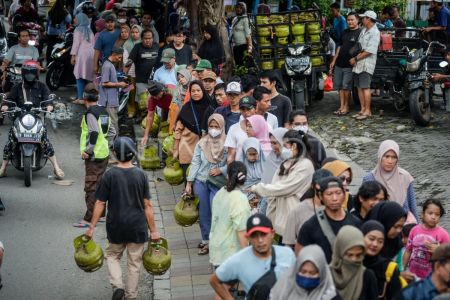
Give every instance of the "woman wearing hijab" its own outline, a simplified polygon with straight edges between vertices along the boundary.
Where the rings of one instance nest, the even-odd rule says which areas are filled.
[[[135,15],[131,16],[129,18],[129,26],[132,27],[136,25],[140,25],[139,18]]]
[[[284,128],[277,128],[270,133],[270,139],[272,151],[267,157],[264,167],[265,172],[263,174],[261,179],[261,183],[267,184],[271,183],[275,173],[278,168],[285,158],[282,153],[283,145],[283,139],[284,135],[288,130]],[[268,203],[267,198],[261,198],[258,207],[259,212],[266,215],[267,205]]]
[[[339,178],[342,182],[345,190],[346,190],[345,195],[345,199],[342,205],[343,208],[349,212],[353,209],[353,199],[347,188],[353,180],[353,175],[351,167],[345,162],[338,160],[336,160],[325,164],[321,169],[326,169],[332,172],[334,176]]]
[[[177,160],[178,159],[183,169],[183,176],[186,186],[186,172],[192,160],[195,147],[200,139],[201,135],[200,125],[205,111],[211,101],[211,100],[203,85],[200,81],[192,81],[189,87],[191,97],[188,103],[183,106],[178,117],[175,132],[175,138],[173,159]]]
[[[373,271],[377,280],[378,292],[378,298],[388,300],[393,299],[394,296],[402,287],[400,280],[400,276],[397,264],[388,259],[381,257],[380,252],[383,246],[385,237],[385,231],[384,227],[380,222],[373,220],[369,220],[362,225],[361,230],[364,236],[364,241],[366,248],[366,254],[362,264],[367,268]],[[389,283],[386,275],[390,264],[394,267],[389,275]]]
[[[392,140],[385,140],[380,145],[378,152],[378,164],[375,169],[367,174],[363,179],[363,183],[376,180],[386,187],[391,201],[398,203],[408,214],[407,223],[418,223],[419,218],[413,183],[413,177],[405,170],[399,167],[398,163],[400,152],[398,144]]]
[[[131,27],[131,31],[125,24],[125,26],[129,31],[129,35],[128,39],[124,42],[123,46],[124,50],[123,59],[124,65],[128,60],[129,54],[130,54],[134,46],[135,45],[141,42],[141,36],[142,28],[138,25]],[[128,118],[133,118],[137,115],[138,107],[135,101],[136,93],[136,89],[132,89],[130,92],[130,96],[127,103],[128,111]],[[135,77],[136,76],[135,71],[135,66],[133,62],[127,74],[130,75],[130,80],[133,85],[136,86]],[[122,36],[122,30],[121,33]]]
[[[95,43],[100,33],[101,32],[106,29],[105,25],[105,21],[104,19],[100,19],[94,22],[96,29],[97,32],[94,37],[94,43]]]
[[[214,114],[208,119],[209,129],[209,133],[196,144],[189,174],[186,185],[185,192],[189,194],[193,194],[199,198],[199,212],[200,226],[202,237],[202,243],[198,245],[201,249],[198,254],[205,255],[209,253],[209,236],[211,228],[211,219],[213,198],[220,188],[208,181],[209,176],[220,176],[225,178],[227,173],[227,149],[224,145],[226,137],[224,128],[225,124],[224,118],[219,114]]]
[[[284,272],[282,276],[271,290],[270,299],[277,300],[279,299],[288,300],[300,299],[305,300],[335,300],[342,299],[336,291],[332,276],[323,251],[318,245],[309,245],[302,249],[297,256],[297,262]]]
[[[250,28],[246,10],[247,10],[246,4],[243,2],[238,2],[235,8],[236,16],[233,18],[231,23],[230,38],[233,48],[233,54],[236,66],[243,66],[244,51],[249,50],[247,51],[251,52],[251,30]]]
[[[88,17],[83,13],[79,13],[75,18],[75,25],[77,26],[74,31],[73,38],[73,43],[71,51],[71,64],[74,65],[74,74],[77,82],[78,98],[74,103],[79,104],[84,104],[83,95],[84,89],[87,84],[95,80],[95,75],[92,67],[92,63],[94,60],[94,36],[91,30]]]
[[[116,41],[115,45],[116,45],[123,48],[125,43],[131,36],[131,32],[130,28],[126,25],[124,25],[124,26],[120,28],[120,33]],[[128,60],[129,53],[124,47],[123,60],[117,63],[116,70],[118,71],[122,71],[124,65]],[[130,73],[131,72],[127,73],[130,74]]]
[[[65,0],[57,0],[53,5],[49,11],[47,15],[47,38],[48,36],[47,45],[47,53],[46,51],[47,67],[53,59],[51,54],[54,46],[58,41],[60,35],[65,32],[67,28],[67,24],[69,24],[72,22],[72,18],[69,12],[64,8]]]
[[[266,4],[259,4],[257,7],[257,14],[266,14],[271,12],[270,6]]]
[[[336,289],[342,299],[349,300],[370,300],[368,299],[378,300],[376,278],[373,271],[363,266],[363,262],[365,251],[364,237],[361,231],[354,226],[346,225],[341,228],[336,237],[330,267]]]
[[[219,76],[222,76],[222,68],[223,64],[226,60],[225,50],[221,40],[216,26],[208,24],[203,28],[205,39],[198,52],[198,56],[202,59],[205,59],[209,61],[213,67],[217,67],[219,70]]]
[[[247,118],[247,133],[248,137],[255,137],[261,144],[261,146],[264,151],[266,155],[269,155],[272,150],[271,143],[269,137],[269,129],[266,121],[263,116],[259,115],[254,115]]]
[[[262,150],[260,142],[254,137],[249,137],[243,144],[243,150],[240,157],[239,161],[243,162],[247,169],[247,180],[245,181],[244,188],[245,189],[257,184],[260,182],[264,171],[264,167],[266,154]],[[257,207],[259,200],[253,193],[246,193],[247,197],[252,209]]]
[[[310,187],[314,170],[314,166],[312,160],[304,149],[305,135],[302,131],[291,130],[286,132],[283,138],[283,154],[286,159],[281,163],[274,176],[270,184],[260,183],[249,188],[245,191],[254,193],[258,196],[268,198],[267,216],[271,220],[278,235],[283,236],[288,216],[294,206],[299,203],[302,196]]]

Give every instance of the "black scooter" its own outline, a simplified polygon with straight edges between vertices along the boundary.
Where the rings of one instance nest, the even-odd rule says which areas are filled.
[[[46,75],[46,84],[50,90],[58,90],[62,86],[64,86],[72,84],[76,84],[76,79],[74,75],[74,67],[71,63],[71,57],[70,53],[73,42],[73,30],[69,30],[62,34],[61,38],[63,42],[55,45],[52,51],[52,57],[53,61],[48,65],[48,71]]]

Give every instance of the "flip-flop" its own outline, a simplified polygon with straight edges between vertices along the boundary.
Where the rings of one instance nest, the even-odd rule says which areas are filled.
[[[372,118],[372,115],[362,114],[360,117],[354,118],[359,121],[364,120],[368,120],[366,119]]]
[[[90,226],[90,224],[84,223],[80,221],[76,223],[79,224],[84,225],[82,226],[76,226],[74,223],[73,227],[80,228],[89,228]]]
[[[201,249],[205,247],[206,245],[207,244],[199,243],[198,246],[199,249]]]
[[[5,169],[4,171],[0,171],[0,178],[8,176],[7,175],[7,173]]]
[[[106,219],[102,220],[100,220],[99,218],[98,223],[105,223],[106,221]]]
[[[352,115],[352,118],[357,118],[363,115],[362,113],[358,113],[354,115]]]
[[[341,115],[341,110],[338,109],[338,110],[332,113],[335,115]]]
[[[339,115],[341,116],[345,116],[345,115],[349,114],[350,111],[341,111]]]
[[[56,179],[60,180],[60,179],[64,178],[65,174],[61,169],[56,169],[58,170],[54,170],[54,173],[56,177]]]
[[[201,249],[199,253],[198,251],[198,255],[200,256],[207,255],[209,254],[209,247],[207,248],[205,247]]]

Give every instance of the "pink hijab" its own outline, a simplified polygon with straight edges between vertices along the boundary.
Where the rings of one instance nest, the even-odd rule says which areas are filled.
[[[269,131],[268,126],[263,116],[259,115],[254,115],[246,119],[250,122],[250,123],[253,129],[255,136],[255,138],[259,140],[260,143],[262,148],[267,155],[272,151],[269,135]]]
[[[100,32],[106,29],[105,25],[105,21],[104,19],[100,19],[96,21],[95,20],[95,25],[99,27],[100,31],[97,32],[94,37],[94,44]]]
[[[391,201],[397,202],[399,204],[403,207],[407,194],[407,190],[413,180],[414,180],[410,173],[403,169],[398,166],[398,162],[392,171],[388,172],[384,170],[381,166],[381,160],[385,153],[391,150],[395,152],[399,160],[400,151],[398,144],[392,140],[384,140],[380,145],[378,151],[378,164],[372,172],[376,180],[381,183],[386,187]]]

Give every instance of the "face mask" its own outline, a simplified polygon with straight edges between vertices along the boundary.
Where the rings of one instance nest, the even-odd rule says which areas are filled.
[[[210,129],[209,131],[208,129],[208,133],[214,138],[215,138],[221,134],[222,133],[222,129],[218,130],[214,129]]]
[[[292,149],[288,149],[284,147],[283,147],[282,151],[282,155],[287,159],[289,159],[293,157],[293,151]]]
[[[309,126],[307,125],[301,125],[299,126],[293,127],[293,130],[297,130],[295,131],[301,130],[305,133],[307,133],[309,129]]]
[[[151,21],[150,23],[151,25],[155,25],[156,24],[155,21]]]
[[[296,276],[296,281],[299,286],[307,290],[311,290],[316,288],[320,283],[320,277],[315,278],[311,278],[299,275],[298,273]]]
[[[126,19],[119,19],[119,22],[122,23],[126,23]]]

